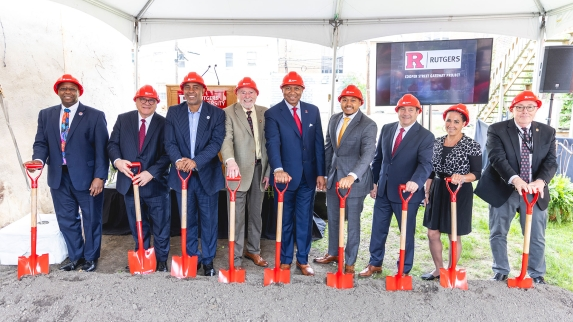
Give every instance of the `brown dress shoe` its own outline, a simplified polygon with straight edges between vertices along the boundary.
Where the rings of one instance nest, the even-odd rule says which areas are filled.
[[[338,256],[333,256],[326,253],[323,257],[319,257],[314,259],[313,261],[316,263],[321,264],[327,264],[329,263],[338,261]]]
[[[281,264],[280,267],[281,270],[290,270],[291,268],[291,264]]]
[[[314,271],[310,265],[308,264],[301,264],[297,261],[296,265],[298,269],[300,269],[303,275],[308,276],[314,276]]]
[[[362,270],[359,274],[359,276],[364,277],[369,277],[376,273],[381,273],[382,271],[382,267],[373,266],[369,264],[368,265],[364,270]]]
[[[263,259],[260,255],[261,254],[255,254],[246,252],[244,255],[247,258],[251,259],[254,263],[255,265],[263,267],[267,267],[268,266],[268,262]]]
[[[350,274],[355,274],[355,266],[353,265],[345,265],[345,273]]]

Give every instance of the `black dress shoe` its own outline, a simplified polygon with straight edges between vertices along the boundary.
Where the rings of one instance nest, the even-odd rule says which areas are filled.
[[[537,284],[546,284],[546,283],[543,276],[533,277],[533,282]]]
[[[92,272],[96,270],[97,266],[97,260],[92,260],[94,261],[85,261],[85,263],[81,268],[80,270],[83,271],[88,272]]]
[[[75,270],[79,267],[85,263],[85,259],[82,258],[75,261],[69,261],[71,262],[67,264],[60,267],[59,269],[65,271],[70,271]]]
[[[432,272],[429,273],[425,274],[424,273],[421,277],[422,280],[430,281],[434,280],[438,280],[440,279],[440,275],[438,275],[436,276],[432,274]]]
[[[167,272],[168,270],[166,261],[158,261],[157,264],[156,271],[161,272]]]
[[[207,276],[215,276],[216,274],[216,272],[213,267],[213,263],[211,261],[211,263],[203,265],[204,271],[204,275]]]
[[[500,273],[496,273],[491,279],[491,280],[498,281],[506,281],[508,279],[508,275],[505,275]]]
[[[197,270],[199,270],[201,268],[202,264],[200,261],[198,261],[197,266]]]

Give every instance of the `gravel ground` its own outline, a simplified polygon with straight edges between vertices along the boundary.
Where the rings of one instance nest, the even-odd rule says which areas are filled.
[[[208,321],[274,321],[285,320],[334,321],[365,320],[454,321],[524,321],[571,321],[573,314],[573,293],[552,285],[542,285],[528,290],[507,288],[504,283],[469,279],[469,291],[443,289],[436,281],[428,282],[413,277],[413,291],[387,292],[383,277],[363,279],[355,278],[355,288],[340,290],[325,286],[326,272],[337,270],[335,265],[313,265],[316,277],[306,277],[293,267],[290,284],[263,286],[263,268],[257,267],[250,261],[243,261],[242,265],[247,271],[246,284],[219,284],[217,278],[200,276],[193,279],[181,280],[171,277],[169,273],[156,273],[144,276],[131,276],[125,269],[128,248],[133,246],[131,236],[105,236],[97,273],[58,271],[59,265],[52,265],[50,274],[16,280],[16,266],[0,266],[0,320],[5,321],[139,321],[177,320]],[[219,240],[219,249],[215,264],[215,268],[227,268],[226,240]],[[273,267],[274,241],[263,241],[263,254]],[[172,238],[172,253],[178,254],[179,237]],[[311,252],[311,258],[319,254]]]

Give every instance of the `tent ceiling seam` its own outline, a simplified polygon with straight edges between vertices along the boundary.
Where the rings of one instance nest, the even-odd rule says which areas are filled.
[[[111,13],[117,16],[125,19],[129,21],[134,21],[135,17],[132,16],[125,12],[102,3],[96,0],[82,0],[85,2],[99,8]]]
[[[533,0],[536,5],[538,9],[542,16],[543,14],[543,17],[546,13],[545,9],[542,3],[541,4],[541,0]]]
[[[152,4],[153,4],[154,0],[148,0],[141,10],[139,12],[135,18],[136,18],[136,20],[142,19],[141,18],[146,12]]]
[[[330,25],[330,20],[326,19],[317,19],[319,20],[311,19],[280,19],[264,20],[242,19],[193,19],[149,18],[143,18],[139,20],[142,23],[156,24],[167,23],[180,23],[199,24],[210,25],[214,24],[231,25],[291,25],[295,24],[318,25]]]
[[[348,25],[372,24],[377,23],[398,23],[402,22],[407,23],[432,22],[445,22],[459,21],[461,22],[471,20],[505,20],[509,18],[515,19],[518,18],[533,18],[541,15],[538,13],[525,13],[523,14],[495,15],[473,15],[461,16],[463,15],[455,16],[434,16],[410,18],[410,17],[383,18],[367,19],[344,19],[344,24]]]
[[[555,15],[568,11],[573,10],[573,3],[567,5],[565,5],[561,7],[554,9],[548,11],[547,13],[548,17],[550,15]]]

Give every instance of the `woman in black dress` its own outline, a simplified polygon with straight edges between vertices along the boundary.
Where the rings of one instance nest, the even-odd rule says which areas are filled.
[[[426,197],[425,202],[426,206],[423,224],[428,228],[429,246],[435,266],[435,270],[421,276],[422,280],[430,280],[439,279],[441,267],[443,269],[441,233],[447,233],[451,242],[451,211],[450,194],[447,188],[445,178],[451,177],[451,188],[454,192],[458,184],[463,184],[457,195],[457,256],[459,260],[462,249],[462,240],[460,236],[471,233],[472,220],[473,188],[471,182],[480,178],[482,166],[481,147],[477,142],[462,133],[462,128],[469,123],[469,114],[465,105],[457,104],[447,109],[443,114],[447,135],[436,139],[434,143],[434,148],[432,161],[434,170],[426,183]],[[450,260],[452,255],[450,251]]]

